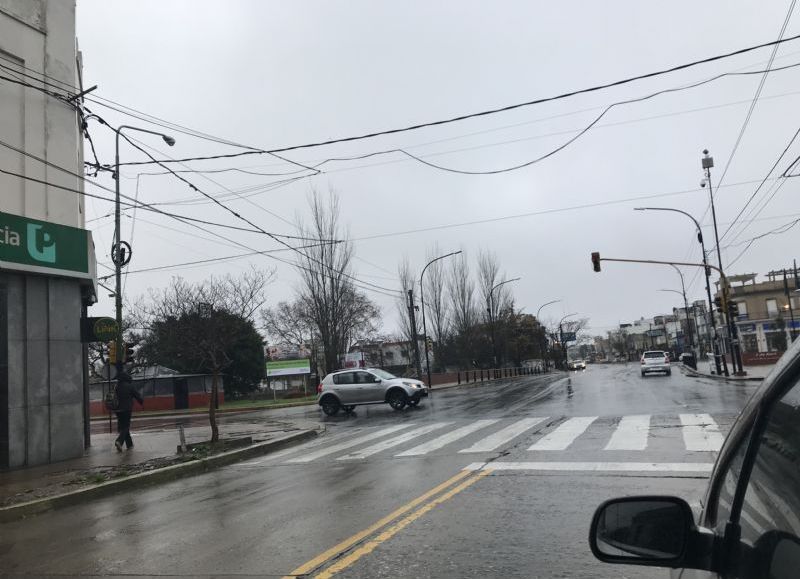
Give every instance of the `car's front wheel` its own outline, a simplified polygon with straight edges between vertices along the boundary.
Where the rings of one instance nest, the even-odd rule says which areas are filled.
[[[407,405],[410,407],[416,407],[420,403],[420,399],[416,398],[418,399],[410,399],[407,401]]]
[[[320,404],[324,413],[329,416],[334,416],[338,413],[341,408],[341,406],[337,399],[332,396],[327,396],[322,400]]]
[[[356,407],[355,405],[346,405],[342,407],[345,413],[349,413],[347,414],[354,412],[354,411]]]
[[[388,395],[387,400],[390,406],[395,410],[402,410],[409,401],[406,394],[401,390],[397,389],[391,391]]]

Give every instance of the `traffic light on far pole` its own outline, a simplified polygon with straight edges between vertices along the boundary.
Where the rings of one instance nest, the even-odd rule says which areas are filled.
[[[591,258],[593,266],[593,268],[595,272],[601,272],[600,256],[599,252],[592,252],[591,254]]]
[[[715,307],[718,312],[720,313],[724,313],[724,311],[721,297],[716,297],[714,300]]]
[[[739,305],[737,302],[729,301],[728,304],[728,309],[729,315],[733,318],[737,318],[739,315]]]

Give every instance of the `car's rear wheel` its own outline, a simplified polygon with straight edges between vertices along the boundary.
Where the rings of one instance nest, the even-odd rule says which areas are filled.
[[[406,395],[402,390],[397,389],[389,392],[387,399],[390,406],[395,410],[402,410],[409,401]]]
[[[341,406],[338,400],[332,396],[328,396],[322,399],[320,404],[324,413],[329,416],[334,416],[338,413],[341,408]]]
[[[667,370],[666,373],[667,376],[671,376],[671,370]]]

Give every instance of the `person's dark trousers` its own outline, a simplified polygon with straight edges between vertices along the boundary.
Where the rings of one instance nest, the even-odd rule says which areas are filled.
[[[125,444],[127,448],[133,448],[133,441],[130,432],[130,427],[132,411],[116,412],[118,423],[118,432],[119,434],[115,441],[121,445]]]

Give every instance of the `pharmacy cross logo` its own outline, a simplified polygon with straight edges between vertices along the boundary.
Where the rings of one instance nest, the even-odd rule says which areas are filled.
[[[31,258],[37,261],[48,263],[56,263],[56,246],[55,241],[42,225],[27,223],[27,250]]]

